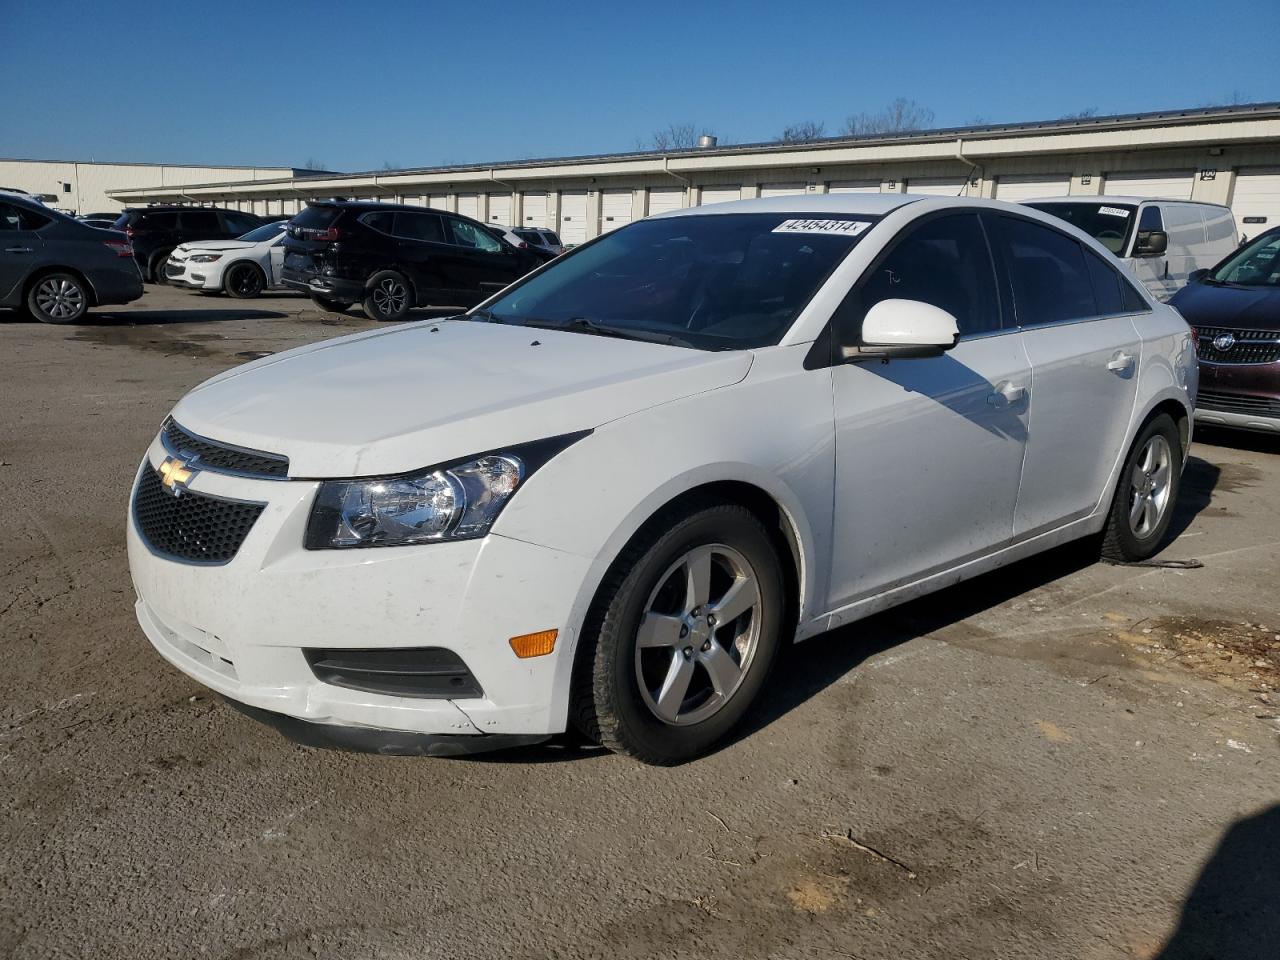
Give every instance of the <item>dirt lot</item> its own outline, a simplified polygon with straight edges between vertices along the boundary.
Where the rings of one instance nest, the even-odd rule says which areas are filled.
[[[475,760],[380,758],[296,747],[231,710],[154,655],[135,623],[122,535],[128,489],[138,459],[168,408],[189,386],[249,356],[369,327],[363,317],[322,315],[301,299],[274,297],[252,305],[151,288],[141,302],[76,328],[45,327],[0,314],[0,791],[0,957],[151,958],[679,958],[1260,958],[1280,950],[1280,692],[1280,519],[1280,444],[1261,438],[1206,436],[1193,450],[1168,558],[1200,558],[1203,570],[1102,567],[1070,548],[796,647],[744,736],[707,759],[669,771],[557,746]]]

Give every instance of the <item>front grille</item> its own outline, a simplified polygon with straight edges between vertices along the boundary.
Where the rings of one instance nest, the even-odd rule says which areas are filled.
[[[1221,364],[1259,364],[1280,361],[1280,331],[1266,331],[1247,329],[1208,327],[1196,326],[1199,358],[1209,362]],[[1234,338],[1234,343],[1224,351],[1215,347],[1213,341],[1217,338],[1228,335]]]
[[[1202,390],[1197,394],[1196,409],[1273,417],[1280,417],[1280,400],[1271,398],[1233,394],[1209,390]]]
[[[183,490],[176,496],[165,490],[157,472],[148,465],[143,468],[134,494],[133,513],[139,534],[156,553],[187,562],[214,565],[224,564],[232,560],[264,508],[264,504],[234,501]]]
[[[467,699],[483,697],[480,685],[459,656],[449,649],[428,647],[389,649],[304,649],[304,655],[315,676],[323,682],[351,689],[397,696],[430,699]]]
[[[198,468],[245,477],[269,479],[288,479],[289,460],[285,456],[233,446],[204,438],[187,431],[170,417],[161,429],[161,441],[169,452],[190,462]]]

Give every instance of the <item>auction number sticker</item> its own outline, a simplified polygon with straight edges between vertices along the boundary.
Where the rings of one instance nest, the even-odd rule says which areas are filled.
[[[795,233],[855,236],[866,230],[872,224],[868,221],[816,219],[790,219],[783,222],[773,229],[773,233]]]
[[[1126,218],[1130,215],[1130,211],[1120,208],[1105,206],[1100,206],[1097,213],[1101,214]]]

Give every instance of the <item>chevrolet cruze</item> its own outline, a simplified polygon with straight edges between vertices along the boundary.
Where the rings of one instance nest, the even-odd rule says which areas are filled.
[[[1167,531],[1190,438],[1197,365],[1188,324],[1132,282],[1094,239],[1039,211],[990,201],[889,194],[769,198],[674,211],[614,231],[533,272],[461,317],[418,322],[311,345],[242,365],[201,384],[174,407],[140,464],[131,498],[127,537],[141,627],[162,656],[248,713],[305,742],[439,756],[535,742],[574,727],[612,749],[660,765],[689,760],[722,739],[763,691],[779,647],[1076,538],[1095,537],[1104,556],[1129,561],[1154,554]]]

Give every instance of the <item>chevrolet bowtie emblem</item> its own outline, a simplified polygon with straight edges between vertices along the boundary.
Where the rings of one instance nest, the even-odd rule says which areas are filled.
[[[176,496],[186,489],[188,484],[198,471],[191,467],[188,463],[177,457],[167,457],[159,467],[159,471],[163,487]]]

